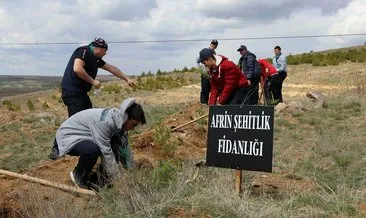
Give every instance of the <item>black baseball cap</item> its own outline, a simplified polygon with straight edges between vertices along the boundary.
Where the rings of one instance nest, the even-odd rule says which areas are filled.
[[[197,63],[201,63],[202,61],[206,60],[210,57],[214,55],[216,53],[213,50],[208,48],[206,48],[202,49],[199,53],[199,58],[197,59]]]
[[[240,45],[240,47],[236,50],[238,51],[243,50],[247,50],[247,47],[244,45]]]
[[[100,38],[95,38],[94,41],[91,42],[91,45],[95,47],[104,48],[108,50],[108,45],[104,39]]]

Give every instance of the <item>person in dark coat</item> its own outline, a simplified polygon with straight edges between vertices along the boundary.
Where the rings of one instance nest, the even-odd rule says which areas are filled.
[[[248,100],[248,104],[250,105],[254,105],[258,104],[259,96],[259,84],[261,76],[261,68],[257,60],[256,59],[256,55],[255,55],[246,49],[248,48],[244,45],[242,45],[236,50],[241,53],[241,57],[239,60],[238,65],[241,70],[245,75],[247,79],[251,81],[251,84],[248,90],[248,96],[246,97]]]

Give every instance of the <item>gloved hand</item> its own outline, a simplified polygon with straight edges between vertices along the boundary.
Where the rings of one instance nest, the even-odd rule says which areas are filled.
[[[133,168],[134,166],[132,149],[128,143],[128,135],[123,132],[119,132],[114,135],[111,139],[111,146],[117,162],[120,162],[123,166],[124,168],[129,169]]]

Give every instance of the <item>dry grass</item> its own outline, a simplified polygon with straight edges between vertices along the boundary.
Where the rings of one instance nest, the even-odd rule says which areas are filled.
[[[39,205],[40,196],[32,192],[19,195],[19,202],[27,202],[22,204],[22,214],[31,217],[147,217],[275,217],[366,217],[364,208],[366,200],[366,149],[364,145],[366,124],[366,102],[363,90],[363,82],[366,75],[365,64],[355,63],[329,67],[314,67],[306,65],[290,66],[289,76],[285,83],[285,101],[296,101],[308,109],[307,111],[281,114],[276,117],[274,139],[274,166],[272,174],[256,172],[244,172],[244,192],[241,198],[234,190],[234,171],[228,169],[208,168],[204,167],[199,169],[194,166],[194,161],[179,160],[173,157],[159,163],[155,169],[125,172],[122,180],[115,184],[114,188],[101,190],[101,200],[89,200],[86,205],[76,202],[69,202],[70,198],[57,194],[49,200],[49,204]],[[4,155],[1,159],[1,168],[21,164],[14,169],[26,168],[29,164],[45,158],[57,123],[43,123],[36,115],[41,112],[42,100],[36,101],[32,99],[36,111],[14,112],[7,112],[9,117],[1,117],[2,124],[0,128],[1,139],[0,150]],[[135,96],[144,103],[149,119],[154,123],[139,131],[145,131],[151,129],[166,116],[179,110],[184,104],[166,108],[168,98],[180,103],[198,101],[198,89],[186,89],[182,88],[168,93],[144,91],[128,93],[122,89],[120,93],[105,93],[101,96],[93,96],[92,100],[96,106],[119,106],[119,99]],[[327,95],[328,108],[321,109],[314,107],[314,103],[304,98],[305,92],[310,89],[318,89]],[[49,95],[50,99],[42,97],[53,104],[45,111],[62,120],[66,109]],[[27,156],[33,152],[40,156],[27,160]],[[14,103],[21,103],[21,100],[14,100]],[[24,129],[20,134],[17,128]],[[26,109],[27,100],[23,101]],[[5,108],[0,108],[5,115]],[[183,97],[178,99],[178,93]],[[17,134],[21,136],[18,140]]]

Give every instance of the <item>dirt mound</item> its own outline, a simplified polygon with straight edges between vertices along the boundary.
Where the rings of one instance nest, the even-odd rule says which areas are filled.
[[[1,205],[1,210],[7,215],[14,216],[16,217],[25,214],[20,214],[20,210],[24,211],[24,209],[29,210],[37,210],[40,208],[34,208],[35,206],[48,205],[53,201],[57,201],[59,197],[69,198],[70,202],[75,201],[80,201],[85,203],[85,197],[81,198],[75,195],[49,187],[43,186],[18,179],[9,177],[1,176],[0,179],[0,184],[2,188],[0,193]],[[54,161],[42,161],[36,166],[22,171],[19,173],[34,177],[50,180],[50,181],[72,186],[73,185],[69,177],[69,173],[74,167],[77,162],[77,158],[71,157],[67,157]]]
[[[159,142],[158,137],[159,131],[162,131],[162,127],[169,131],[178,126],[187,123],[208,112],[208,107],[197,103],[198,104],[193,104],[172,115],[167,117],[159,126],[142,134],[137,135],[133,137],[133,146],[135,150],[135,157],[143,157],[148,159],[155,165],[160,160],[174,156],[175,158],[187,160],[188,159],[200,159],[204,157],[206,149],[207,137],[207,118],[202,119],[189,125],[170,133],[167,144],[172,145],[176,145],[176,148],[172,148],[173,152],[166,151],[166,148]]]

